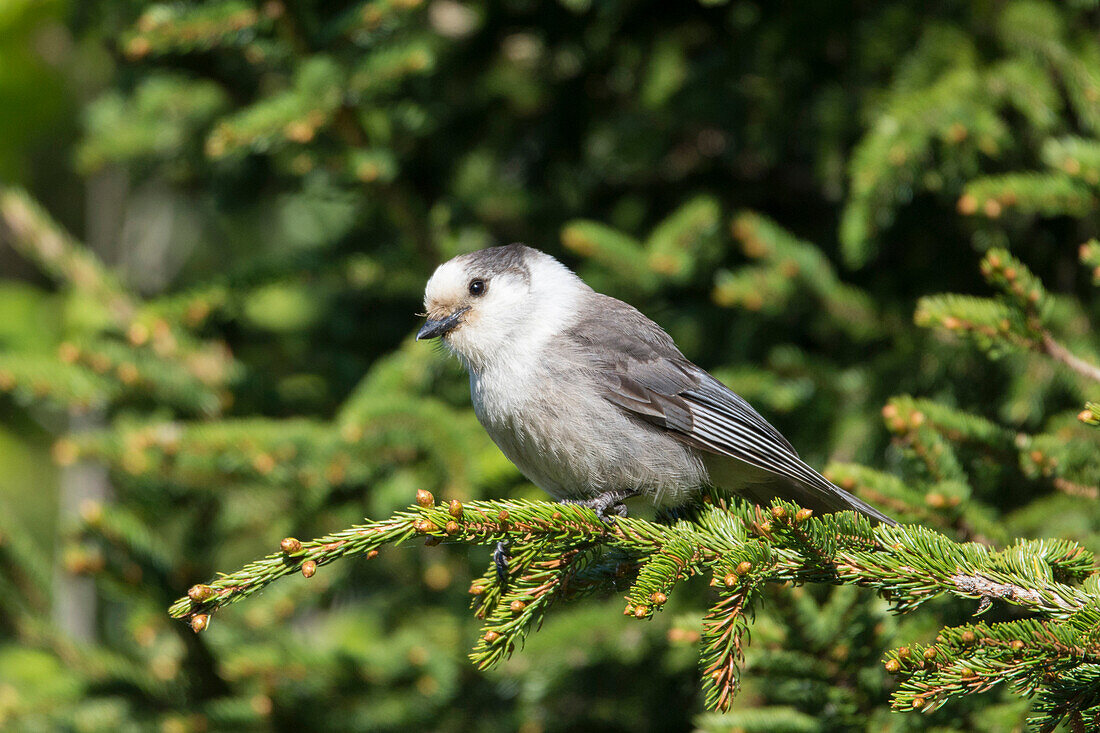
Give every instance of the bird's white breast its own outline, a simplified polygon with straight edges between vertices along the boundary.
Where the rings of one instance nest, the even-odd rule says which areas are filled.
[[[583,354],[561,352],[570,347],[552,339],[534,360],[519,359],[495,364],[492,368],[479,372],[471,371],[470,384],[475,413],[492,439],[527,478],[556,498],[588,498],[610,490],[637,489],[659,503],[678,503],[707,481],[706,470],[688,447],[650,425],[643,425],[600,396],[591,374],[582,365]]]

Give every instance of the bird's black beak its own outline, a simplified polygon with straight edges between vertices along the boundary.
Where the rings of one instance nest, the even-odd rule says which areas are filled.
[[[450,315],[442,319],[428,319],[417,333],[416,340],[422,340],[433,339],[444,335],[452,330],[461,323],[461,318],[469,308],[461,308]]]

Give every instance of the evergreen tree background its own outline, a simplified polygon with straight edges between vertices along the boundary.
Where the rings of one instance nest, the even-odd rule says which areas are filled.
[[[200,635],[165,611],[187,589],[278,548],[282,537],[314,537],[406,507],[420,488],[445,499],[543,498],[494,448],[471,413],[465,377],[453,359],[413,339],[424,281],[442,259],[483,246],[520,240],[560,256],[596,288],[630,301],[671,331],[684,352],[758,406],[816,467],[890,513],[960,540],[1003,545],[1015,538],[1060,538],[1100,550],[1097,380],[1100,180],[1100,11],[1091,0],[850,4],[410,1],[169,3],[8,0],[0,5],[0,583],[0,727],[15,730],[478,730],[1001,731],[1063,720],[1006,683],[935,706],[911,691],[891,702],[902,646],[956,638],[940,629],[972,623],[976,601],[942,597],[899,617],[879,595],[847,585],[769,585],[756,607],[739,695],[728,713],[708,713],[698,679],[700,633],[713,590],[699,580],[677,589],[662,612],[641,623],[622,617],[622,592],[556,607],[522,650],[487,672],[466,658],[479,633],[467,592],[489,561],[487,549],[408,544],[278,583],[217,615]],[[1095,710],[1099,653],[1092,622],[1065,688],[1068,709]],[[1026,613],[996,602],[983,622],[1018,622]],[[1014,679],[982,667],[990,682]]]

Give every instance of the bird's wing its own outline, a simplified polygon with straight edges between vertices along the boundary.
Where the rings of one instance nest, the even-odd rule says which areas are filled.
[[[570,333],[587,356],[604,399],[639,418],[668,431],[672,436],[701,450],[733,458],[794,483],[800,490],[788,497],[833,511],[852,509],[893,525],[894,520],[833,484],[801,460],[789,442],[742,398],[682,355],[667,334],[646,317],[622,302],[602,295],[604,310],[597,321],[583,321]]]

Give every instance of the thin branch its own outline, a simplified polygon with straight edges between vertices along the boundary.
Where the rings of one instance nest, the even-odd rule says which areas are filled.
[[[1055,488],[1059,491],[1070,496],[1094,500],[1100,498],[1100,489],[1093,486],[1087,486],[1064,479],[1060,477],[1055,477],[1052,482]]]
[[[511,556],[503,579],[493,567],[471,585],[475,614],[485,624],[470,656],[479,668],[491,667],[511,655],[557,603],[597,592],[629,589],[625,615],[646,620],[662,608],[681,579],[706,573],[724,597],[705,617],[701,656],[707,706],[727,710],[737,689],[748,622],[744,608],[753,589],[766,582],[849,584],[872,588],[890,600],[895,612],[907,612],[942,594],[982,601],[981,610],[997,598],[1035,613],[1058,650],[1080,647],[1078,623],[1083,611],[1100,602],[1087,588],[1054,581],[1054,577],[1082,579],[1092,569],[1093,557],[1084,547],[1065,541],[1029,541],[998,553],[983,545],[957,542],[919,525],[873,526],[864,518],[849,512],[818,517],[788,502],[774,501],[770,512],[709,493],[702,504],[668,518],[669,524],[626,517],[604,524],[590,508],[539,501],[481,501],[439,505],[428,491],[419,491],[416,504],[381,521],[367,523],[308,542],[286,537],[279,551],[204,585],[197,585],[170,607],[171,616],[188,619],[194,632],[208,628],[211,613],[293,572],[312,578],[319,567],[346,556],[376,556],[380,547],[423,536],[429,546],[444,542],[488,546],[507,539]],[[886,670],[909,676],[895,697],[895,705],[932,710],[952,695],[980,692],[997,680],[1023,680],[1045,657],[1012,658],[1023,643],[1016,637],[997,641],[993,627],[980,635],[966,630],[955,649],[920,648],[916,659],[906,647],[889,654]],[[969,678],[971,648],[974,654],[1012,656],[978,683]],[[959,681],[933,685],[931,675],[956,675]],[[960,630],[947,628],[945,640],[958,635]],[[1083,664],[1083,658],[1073,657],[1071,666]]]
[[[1042,350],[1050,357],[1066,366],[1081,376],[1100,383],[1100,367],[1099,367],[1076,356],[1065,347],[1056,341],[1048,332],[1044,332],[1042,338]]]
[[[488,546],[505,539],[520,547],[535,544],[568,552],[580,544],[600,543],[606,548],[624,552],[641,566],[652,562],[662,550],[675,544],[693,549],[681,576],[714,572],[727,559],[747,549],[768,545],[768,563],[752,563],[751,573],[763,581],[821,582],[867,586],[890,594],[897,610],[907,611],[944,592],[966,598],[996,597],[1037,613],[1065,619],[1091,601],[1079,587],[1017,575],[984,564],[994,554],[984,545],[952,543],[943,536],[921,527],[871,528],[865,519],[847,513],[808,518],[789,504],[762,527],[757,509],[741,505],[702,508],[703,520],[670,525],[625,517],[608,526],[587,508],[541,501],[480,501],[467,504],[436,505],[428,492],[421,491],[418,504],[383,520],[360,525],[307,542],[286,538],[282,550],[204,585],[195,586],[169,609],[176,618],[202,616],[250,595],[276,579],[302,570],[307,561],[314,565],[307,573],[341,558],[374,553],[384,545],[396,545],[416,536],[453,543]],[[947,572],[929,562],[929,543],[941,543],[961,553]]]
[[[1011,583],[998,582],[980,575],[971,575],[957,574],[952,576],[951,580],[963,595],[979,596],[983,603],[988,606],[988,599],[994,598],[1006,600],[1030,607],[1041,607],[1045,605],[1044,596],[1038,590]],[[1057,595],[1051,594],[1055,604],[1068,613],[1072,613],[1080,609],[1082,604],[1075,604]]]

